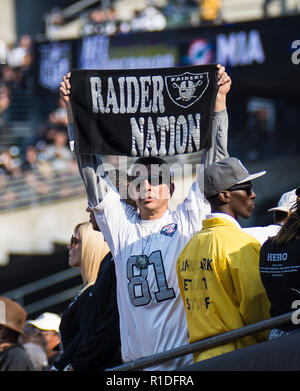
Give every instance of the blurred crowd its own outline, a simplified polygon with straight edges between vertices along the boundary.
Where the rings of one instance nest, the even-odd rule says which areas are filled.
[[[0,146],[0,210],[4,210],[81,194],[83,189],[78,177],[78,171],[73,155],[70,151],[68,144],[66,111],[62,101],[58,99],[56,108],[48,112],[48,117],[39,129],[34,129],[34,137],[26,138],[25,131],[21,141],[14,139],[14,134],[11,122],[17,120],[13,109],[14,92],[19,91],[28,91],[33,88],[34,74],[33,75],[34,55],[32,38],[28,35],[22,35],[16,45],[7,48],[6,63],[0,65],[0,137],[1,141]],[[135,11],[131,21],[122,21],[118,16],[113,1],[110,8],[104,9],[100,7],[93,8],[87,13],[82,15],[82,35],[127,33],[137,31],[152,31],[163,30],[169,25],[182,25],[186,22],[191,25],[192,19],[184,20],[187,14],[196,20],[201,14],[200,19],[213,22],[219,19],[221,6],[221,0],[178,0],[161,2],[153,0],[147,2],[146,8]],[[53,30],[66,22],[59,9],[54,9],[51,15],[51,24]]]
[[[213,23],[220,22],[221,18],[221,0],[167,0],[163,1],[155,0],[150,0],[145,2],[144,6],[140,5],[136,8],[132,10],[132,15],[129,20],[119,10],[115,1],[110,1],[110,6],[105,8],[101,5],[81,15],[82,35],[87,35],[100,33],[105,35],[124,34],[131,32],[142,31],[160,31],[170,27],[181,27],[206,23]],[[56,6],[48,16],[48,23],[47,30],[50,35],[53,31],[57,30],[68,21],[61,10]],[[123,1],[124,7],[126,7],[127,2]]]
[[[86,12],[82,12],[80,16],[81,34],[86,35],[101,33],[106,35],[123,34],[139,31],[160,31],[167,28],[218,24],[224,22],[222,9],[223,5],[222,0],[145,0],[141,1],[134,6],[132,0],[111,0],[98,6],[90,9]],[[300,3],[298,0],[291,4],[284,0],[263,0],[261,6],[264,18],[272,16],[272,8],[274,4],[279,6],[279,10],[282,15],[286,15],[300,12]],[[64,12],[58,7],[54,7],[47,16],[47,30],[46,35],[51,36],[51,33],[57,31],[69,21],[69,16],[65,16]],[[130,15],[128,18],[128,11]]]
[[[29,139],[23,138],[22,142],[11,145],[7,143],[7,145],[1,143],[0,158],[0,210],[4,210],[52,200],[82,193],[81,184],[77,188],[72,181],[78,179],[78,171],[73,154],[70,150],[68,144],[66,109],[59,98],[56,108],[48,113],[48,118],[42,123],[41,128],[36,130],[33,138]],[[32,47],[32,41],[29,36],[23,35],[16,46],[7,50],[7,63],[2,65],[0,69],[0,136],[6,139],[14,134],[11,127],[10,109],[13,103],[12,98],[14,91],[30,89],[32,81],[32,66],[34,62]],[[65,184],[67,177],[69,184]]]
[[[27,314],[24,308],[16,302],[6,297],[0,297],[1,308],[0,309],[0,347],[0,371],[42,371],[49,370],[52,364],[57,358],[59,353],[57,348],[60,342],[59,330],[60,320],[60,316],[54,313],[45,312],[35,319],[27,319]]]

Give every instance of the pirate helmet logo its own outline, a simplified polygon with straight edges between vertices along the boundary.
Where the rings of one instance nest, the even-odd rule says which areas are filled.
[[[195,73],[186,72],[180,75],[165,76],[165,81],[169,97],[178,106],[186,108],[189,107],[199,100],[204,93],[208,87],[209,83],[208,72],[195,74]]]

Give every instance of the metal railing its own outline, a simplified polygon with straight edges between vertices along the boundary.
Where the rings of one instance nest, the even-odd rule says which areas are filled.
[[[40,205],[46,202],[50,202],[62,199],[82,196],[84,194],[84,187],[79,173],[71,173],[67,170],[58,172],[52,170],[52,172],[46,175],[42,175],[37,172],[29,171],[26,173],[22,173],[21,179],[13,179],[7,176],[7,184],[0,186],[0,211],[10,210],[24,207]],[[31,179],[26,177],[27,174],[32,174]],[[11,196],[7,197],[9,193]]]
[[[81,12],[87,8],[98,3],[100,6],[101,2],[100,0],[81,0],[69,6],[62,10],[62,13],[63,17],[68,18],[72,17],[77,14]]]
[[[46,28],[46,32],[48,26],[51,26],[57,15],[57,14],[61,15],[64,19],[71,19],[77,16],[81,13],[83,12],[90,7],[97,4],[101,4],[100,0],[79,0],[73,4],[61,10],[59,9],[57,10],[55,9],[45,15]]]
[[[46,308],[50,307],[63,302],[72,298],[76,295],[81,287],[81,285],[73,287],[50,296],[44,299],[38,300],[28,305],[24,305],[24,297],[29,294],[37,292],[54,285],[68,280],[72,278],[80,276],[80,271],[78,268],[70,269],[72,268],[59,272],[41,279],[17,288],[11,290],[0,294],[0,295],[16,301],[25,309],[28,315],[42,311]]]
[[[212,348],[229,343],[239,338],[245,337],[258,332],[278,327],[292,322],[292,316],[295,311],[258,322],[254,324],[245,326],[241,328],[233,330],[186,345],[163,352],[138,359],[113,368],[107,369],[107,371],[131,371],[144,369],[156,365],[161,364],[170,360],[184,356],[191,353],[200,352]]]

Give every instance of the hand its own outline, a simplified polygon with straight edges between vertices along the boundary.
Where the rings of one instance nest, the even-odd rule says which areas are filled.
[[[67,112],[68,121],[69,123],[73,123],[73,115],[71,106],[70,102],[71,84],[70,82],[71,74],[70,72],[65,76],[63,76],[63,80],[60,84],[60,88],[59,89],[60,95],[62,98],[66,106]]]
[[[59,89],[60,95],[63,99],[64,103],[67,105],[70,101],[71,86],[70,82],[71,74],[70,72],[65,76],[63,76],[63,80],[60,84],[60,88]]]
[[[225,71],[225,67],[221,66],[223,65],[217,64],[218,69],[218,73],[217,75],[218,79],[218,83],[217,83],[219,87],[215,103],[215,107],[214,111],[217,112],[226,109],[226,96],[230,90],[232,82],[230,77],[229,76]]]
[[[219,89],[218,94],[223,95],[227,95],[227,94],[230,90],[232,82],[230,77],[229,76],[225,71],[225,67],[219,64],[217,66],[219,70],[218,71],[218,76],[217,74]]]

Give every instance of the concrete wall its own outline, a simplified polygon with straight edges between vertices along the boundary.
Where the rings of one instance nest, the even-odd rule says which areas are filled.
[[[16,37],[15,11],[15,4],[14,0],[1,0],[0,5],[0,40],[4,41],[7,45],[11,45],[15,43]]]
[[[85,211],[87,204],[85,197],[77,199],[61,202],[57,202],[47,205],[39,206],[32,208],[25,208],[18,211],[2,213],[0,215],[0,265],[6,265],[9,259],[9,253],[29,253],[43,253],[45,254],[53,252],[53,243],[68,243],[73,231],[75,225],[79,222],[88,221],[89,216]]]

